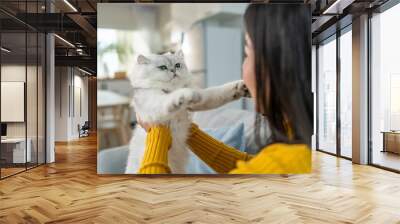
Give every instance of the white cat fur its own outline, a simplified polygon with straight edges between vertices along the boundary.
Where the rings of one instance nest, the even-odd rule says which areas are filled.
[[[242,80],[232,82],[221,86],[204,89],[196,88],[193,81],[193,77],[187,69],[182,51],[179,51],[174,54],[168,53],[161,55],[138,56],[137,62],[129,75],[129,78],[134,89],[132,103],[137,114],[143,122],[168,125],[171,131],[172,141],[168,156],[170,170],[174,173],[184,174],[189,155],[186,141],[191,122],[191,111],[195,111],[206,110],[215,108],[249,94]],[[125,173],[130,174],[137,174],[144,154],[146,134],[145,130],[138,125],[134,129],[129,146],[129,154]],[[168,68],[163,70],[159,66],[165,66]],[[175,67],[177,63],[181,64],[179,68]]]

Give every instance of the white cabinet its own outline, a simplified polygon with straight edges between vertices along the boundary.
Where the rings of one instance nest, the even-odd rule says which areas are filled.
[[[197,80],[201,87],[208,87],[221,85],[232,81],[241,79],[241,70],[243,59],[243,53],[244,35],[242,26],[240,22],[240,16],[228,15],[219,15],[212,18],[201,21],[192,26],[190,30],[185,33],[183,45],[182,47],[185,54],[185,60],[190,70]],[[247,109],[246,104],[242,99],[228,104],[226,107],[237,109]]]
[[[6,138],[8,139],[3,139],[1,140],[2,148],[2,152],[5,151],[3,152],[9,151],[8,155],[12,156],[12,161],[11,158],[4,158],[9,162],[16,163],[20,163],[31,162],[32,160],[32,154],[31,152],[32,142],[30,138],[27,138],[26,142],[25,143],[25,138]],[[26,151],[25,148],[25,144],[27,144]]]

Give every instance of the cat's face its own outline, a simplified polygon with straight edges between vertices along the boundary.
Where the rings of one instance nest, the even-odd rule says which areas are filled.
[[[137,64],[131,76],[131,81],[134,86],[139,87],[171,87],[178,88],[186,86],[190,81],[190,75],[184,61],[184,56],[181,50],[174,54],[168,53],[161,55],[151,55],[145,56],[140,54],[137,59]]]

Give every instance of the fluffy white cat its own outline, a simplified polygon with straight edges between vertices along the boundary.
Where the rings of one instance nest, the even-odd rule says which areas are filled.
[[[244,96],[248,96],[248,91],[242,80],[232,82],[221,86],[204,89],[196,88],[194,84],[194,79],[188,70],[184,61],[184,56],[181,50],[174,54],[168,53],[161,55],[150,55],[146,56],[140,55],[137,58],[137,62],[129,75],[130,82],[134,89],[132,103],[137,114],[143,122],[162,124],[168,125],[171,131],[172,138],[172,142],[168,157],[171,172],[184,174],[189,155],[186,141],[191,122],[191,111],[207,110],[215,108]],[[129,147],[129,154],[125,173],[130,174],[137,174],[144,154],[146,133],[143,128],[137,125],[133,132]]]

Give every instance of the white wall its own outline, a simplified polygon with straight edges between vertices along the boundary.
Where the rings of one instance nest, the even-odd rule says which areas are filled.
[[[122,39],[132,40],[127,48],[131,47],[133,52],[142,54],[157,53],[163,50],[163,41],[161,41],[161,36],[164,29],[159,27],[160,25],[158,18],[158,8],[153,4],[137,4],[115,3],[101,3],[97,5],[98,11],[98,49],[102,49],[109,44],[116,43]],[[125,71],[129,69],[129,63],[127,65],[119,60],[116,52],[110,52],[100,57],[98,55],[98,78],[112,78],[115,71]],[[134,60],[135,55],[127,56],[131,59],[126,59],[128,62]],[[109,71],[105,71],[107,66]]]
[[[157,18],[156,16],[157,8],[152,4],[111,3],[97,3],[98,15],[98,28],[105,28],[123,30],[137,30],[145,28],[148,29],[155,29],[156,27]]]
[[[242,16],[247,6],[247,3],[212,3],[184,4],[180,3],[178,4],[171,4],[169,8],[169,17],[167,17],[169,20],[166,27],[163,27],[163,30],[168,33],[171,37],[170,42],[164,42],[168,44],[172,44],[174,36],[179,36],[180,33],[185,33],[189,31],[196,23],[203,20],[207,20],[208,23],[213,22],[208,19],[220,15],[224,15],[231,16],[231,19],[227,20],[224,20],[225,23],[232,22],[233,26],[236,26],[238,22],[242,21]],[[220,24],[219,25],[227,26],[228,24]]]
[[[162,50],[164,48],[169,48],[174,42],[179,42],[181,33],[189,30],[196,22],[219,14],[242,15],[247,7],[247,3],[234,4],[230,3],[212,3],[186,4],[182,3],[168,4],[151,4],[147,3],[143,4],[111,3],[100,3],[98,6],[98,28],[103,29],[108,29],[138,31],[148,33],[146,40],[153,52]]]
[[[36,89],[36,80],[30,75],[35,74],[34,77],[36,78],[36,67],[32,66],[18,65],[7,64],[9,65],[2,65],[1,70],[1,81],[5,82],[9,81],[16,82],[14,81],[27,83],[25,79],[26,73],[28,71],[28,77],[27,98],[27,122],[8,122],[7,133],[9,137],[25,137],[25,126],[28,125],[28,136],[33,133],[36,129],[37,118],[36,111],[37,104]],[[1,108],[1,110],[7,110],[10,108]],[[24,110],[24,108],[21,109]]]
[[[29,66],[26,68],[25,65],[2,65],[1,68],[1,81],[11,81],[26,82],[25,77],[26,73],[26,69],[31,70],[33,68]],[[12,123],[8,123],[7,132],[8,137],[24,137],[25,135],[25,122],[10,122]],[[7,110],[7,108],[1,108],[1,110]]]
[[[241,78],[242,50],[243,50],[242,43],[242,31],[240,28],[230,27],[221,27],[213,25],[206,25],[205,37],[206,39],[206,75],[205,79],[207,87],[222,85],[235,80],[240,80]],[[237,100],[225,106],[225,107],[236,108],[242,108],[243,100]]]
[[[195,22],[215,15],[221,13],[231,14],[238,15],[242,15],[247,7],[247,3],[242,3],[238,4],[238,3],[233,4],[233,3],[228,4],[216,3],[210,3],[206,4],[202,3],[195,4],[192,3],[188,4],[171,4],[171,21],[173,22],[173,26],[180,28],[184,31],[188,30]]]
[[[74,103],[75,105],[73,109],[75,111],[72,118],[71,122],[71,130],[70,135],[72,139],[79,137],[78,127],[77,129],[78,123],[81,127],[83,125],[85,121],[88,121],[88,79],[89,78],[78,75],[75,72],[74,79],[74,86],[75,91],[71,94],[73,94],[72,99],[74,99]],[[82,109],[81,114],[79,110],[79,109]],[[81,91],[78,93],[77,89]],[[79,93],[81,95],[79,100]],[[80,100],[81,102],[78,101]]]
[[[66,141],[68,138],[68,127],[67,123],[68,111],[68,102],[69,98],[68,94],[69,78],[67,74],[69,69],[66,67],[56,67],[55,70],[55,141]]]
[[[193,27],[185,33],[182,49],[184,51],[186,62],[190,71],[196,78],[196,82],[201,87],[209,87],[221,85],[232,81],[241,79],[241,69],[243,58],[243,38],[244,34],[241,22],[237,18],[241,16],[223,14],[219,14],[196,23]],[[237,108],[254,109],[254,104],[250,101],[239,100],[229,104],[225,107]],[[230,22],[226,23],[229,17]]]
[[[78,137],[78,124],[83,125],[85,121],[88,121],[88,78],[84,76],[79,70],[69,67],[56,67],[55,96],[55,124],[56,128],[55,139],[57,141],[67,141],[79,138]],[[81,98],[80,96],[81,103],[78,102],[79,98],[76,96],[79,96],[78,90],[80,90]],[[82,113],[80,115],[79,106],[81,105]]]
[[[137,4],[115,3],[101,3],[97,5],[98,11],[98,29],[111,29],[121,31],[134,31],[133,36],[137,41],[131,43],[136,49],[144,48],[140,45],[147,45],[152,52],[156,52],[161,50],[162,44],[159,24],[158,19],[158,7],[156,7],[152,4]],[[100,43],[108,37],[98,36],[98,42]],[[139,38],[141,42],[139,46],[136,45]],[[143,53],[151,53],[149,52],[140,52]]]
[[[20,97],[20,107],[16,108],[15,107],[2,105],[1,109],[3,113],[19,113],[22,120],[15,122],[7,122],[7,137],[13,138],[14,137],[18,137],[18,138],[27,136],[30,140],[31,156],[36,163],[36,158],[39,159],[38,163],[43,163],[45,158],[44,155],[45,145],[44,138],[45,132],[44,128],[45,123],[44,106],[45,95],[44,84],[44,75],[40,66],[39,67],[28,65],[28,66],[17,64],[3,64],[1,67],[1,81],[4,82],[23,82],[26,88],[22,87],[17,94],[23,94]],[[4,92],[5,89],[2,88],[2,98],[6,97],[11,92]],[[26,89],[26,100],[24,93]],[[24,117],[26,111],[26,121]],[[19,102],[14,101],[15,105]],[[48,157],[50,162],[51,157]],[[37,153],[39,154],[37,158]]]

